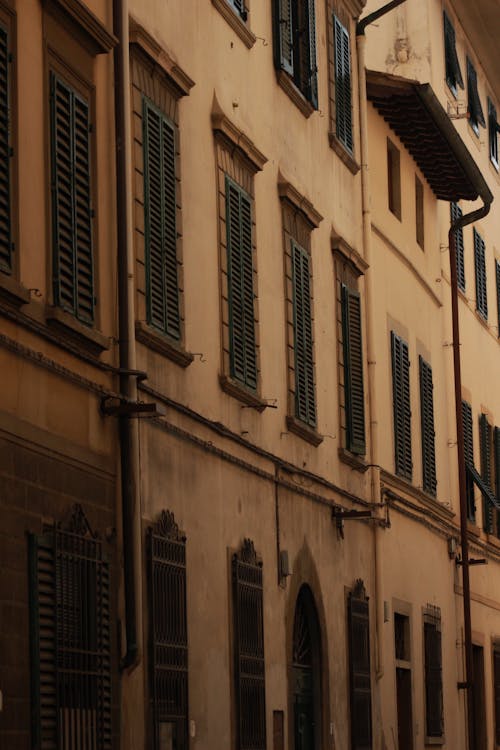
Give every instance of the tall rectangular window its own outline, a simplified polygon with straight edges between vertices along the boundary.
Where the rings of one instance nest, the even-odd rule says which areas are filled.
[[[390,139],[387,139],[387,153],[388,175],[388,201],[390,211],[401,221],[401,185],[400,162],[400,152]]]
[[[441,624],[441,613],[439,607],[428,605],[424,611],[424,643],[425,679],[426,738],[440,738],[443,734],[443,702],[442,669]]]
[[[446,12],[443,12],[444,30],[445,67],[446,81],[451,91],[456,95],[458,85],[463,89],[464,85],[456,50],[456,44],[455,31],[451,22]]]
[[[92,235],[93,214],[91,196],[91,161],[90,138],[91,126],[89,100],[53,71],[50,74],[50,95],[51,135],[50,141],[51,163],[52,207],[53,277],[54,302],[86,325],[92,325],[94,320],[94,283]]]
[[[415,205],[416,227],[416,240],[419,246],[424,250],[424,194],[423,185],[419,178],[415,174]]]
[[[292,240],[292,274],[293,292],[295,372],[295,416],[310,427],[316,427],[316,407],[314,377],[313,344],[311,308],[311,287],[310,283],[311,275],[309,254],[301,247]]]
[[[462,418],[464,437],[464,453],[466,466],[474,467],[473,425],[471,405],[462,400]],[[470,476],[466,473],[467,516],[469,521],[475,523],[476,515],[474,485]]]
[[[316,54],[315,15],[315,0],[273,0],[274,16],[274,55],[276,68],[285,72],[308,102],[317,110],[318,104],[318,92]]]
[[[481,476],[487,486],[492,488],[492,440],[493,438],[492,427],[485,414],[481,414],[479,418],[480,452],[480,458]],[[482,499],[483,509],[483,529],[488,533],[493,533],[493,510],[487,497],[484,494]]]
[[[10,72],[11,66],[10,35],[9,31],[0,18],[0,270],[6,273],[11,273],[13,268],[12,218],[11,213],[11,107]]]
[[[466,287],[464,257],[464,245],[463,228],[461,228],[455,232],[456,252],[456,257],[457,279],[458,287],[461,291],[465,292]],[[453,201],[450,205],[451,223],[462,217],[462,211],[458,204]]]
[[[350,45],[350,38],[348,30],[334,14],[333,22],[334,30],[334,57],[335,79],[335,101],[336,135],[351,154],[353,150],[352,111],[352,91]]]
[[[433,400],[433,385],[432,370],[429,364],[421,356],[419,357],[420,385],[421,427],[423,487],[425,491],[435,496],[437,483],[436,478],[435,451],[434,413]]]
[[[369,602],[362,579],[358,580],[353,590],[349,593],[348,600],[349,667],[350,681],[351,746],[352,750],[362,750],[372,747],[371,685],[369,607]]]
[[[469,122],[476,135],[479,135],[479,125],[486,127],[483,111],[478,91],[477,74],[474,66],[468,57],[467,60],[467,85],[468,107]]]
[[[359,293],[350,289],[346,284],[341,284],[342,333],[343,358],[344,370],[344,386],[346,421],[346,446],[349,451],[363,456],[366,450],[365,435],[364,386],[363,373],[362,329],[361,318],[361,302]]]
[[[482,317],[486,320],[488,317],[487,290],[486,277],[485,243],[480,234],[474,229],[473,233],[474,241],[474,254],[475,276],[476,300],[476,309]]]
[[[500,126],[497,119],[497,113],[496,108],[491,100],[488,98],[487,102],[488,106],[488,129],[489,151],[490,160],[498,171],[499,165],[498,142],[498,133],[500,130]]]
[[[394,435],[395,459],[395,469],[397,474],[411,480],[412,476],[411,418],[409,364],[408,344],[395,333],[391,332],[392,373],[393,397]]]

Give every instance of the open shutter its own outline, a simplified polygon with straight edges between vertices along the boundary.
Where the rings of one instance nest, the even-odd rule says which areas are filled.
[[[488,314],[486,275],[485,250],[485,245],[484,241],[475,228],[473,233],[474,239],[474,259],[475,269],[476,291],[476,310],[487,320]]]
[[[293,51],[292,3],[292,0],[273,0],[274,24],[274,49],[275,65],[278,69],[282,69],[293,76],[294,72]]]
[[[467,57],[467,72],[468,94],[468,111],[471,123],[476,129],[478,125],[486,127],[485,119],[479,95],[477,81],[477,74],[475,69],[470,60]]]
[[[497,644],[493,651],[494,688],[495,714],[495,744],[500,746],[500,648]]]
[[[466,466],[474,466],[473,431],[472,410],[470,404],[462,400],[462,417],[464,436],[464,453]],[[467,472],[466,477],[467,509],[468,520],[475,523],[475,512],[474,485],[469,474]]]
[[[426,737],[442,737],[443,730],[442,672],[442,662],[441,633],[436,623],[424,622],[425,679],[426,717]]]
[[[445,67],[447,83],[455,93],[458,85],[464,90],[464,85],[456,50],[456,43],[455,32],[450,20],[445,12],[443,12],[444,22]]]
[[[433,396],[433,389],[432,368],[419,356],[420,384],[421,420],[422,456],[423,486],[424,490],[435,496],[436,492],[435,440],[434,423]]]
[[[411,427],[411,418],[408,345],[392,331],[391,336],[392,358],[393,394],[395,459],[396,473],[408,479],[412,478]]]
[[[350,38],[347,30],[335,15],[333,19],[334,27],[334,34],[335,52],[334,56],[335,70],[335,97],[336,131],[337,136],[351,153],[353,149],[352,120],[351,83]]]
[[[8,31],[0,25],[0,270],[9,273],[12,269],[12,243],[11,220],[11,190],[10,167],[11,154],[10,139],[10,56]]]
[[[312,427],[316,427],[316,413],[314,379],[313,347],[311,311],[310,270],[310,259],[308,253],[292,241],[292,270],[295,350],[295,397],[296,417]]]
[[[342,284],[342,318],[343,340],[344,379],[346,414],[347,440],[347,448],[354,453],[364,455],[366,449],[365,436],[364,392],[363,373],[361,314],[360,294],[351,290],[346,286]]]
[[[250,540],[246,539],[240,552],[234,555],[232,561],[235,667],[238,725],[237,750],[266,750],[265,662],[264,656],[262,564],[257,558],[253,544]]]
[[[488,97],[488,122],[489,144],[489,151],[490,159],[498,166],[499,161],[498,154],[498,133],[500,130],[500,126],[497,119],[497,113],[496,108],[491,100]]]
[[[350,674],[351,750],[371,750],[372,744],[370,654],[369,607],[365,589],[362,581],[357,581],[354,590],[349,594],[348,601],[349,660]]]
[[[485,414],[481,414],[479,418],[480,448],[481,476],[488,487],[491,487],[491,455],[492,429]],[[490,534],[493,530],[493,509],[490,504],[487,497],[483,494],[483,529]]]
[[[307,0],[308,12],[308,33],[309,37],[308,52],[309,75],[308,88],[308,98],[314,108],[318,109],[318,91],[317,68],[316,38],[315,5],[315,0]]]
[[[458,288],[465,292],[465,277],[464,254],[464,247],[463,228],[461,228],[455,232],[456,244],[456,256],[457,278]],[[462,211],[457,203],[454,202],[450,204],[451,221],[452,223],[462,217]]]

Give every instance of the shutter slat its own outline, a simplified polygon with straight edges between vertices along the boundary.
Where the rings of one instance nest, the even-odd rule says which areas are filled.
[[[364,455],[366,449],[365,440],[364,388],[363,377],[363,369],[360,295],[343,284],[341,288],[342,321],[343,339],[344,381],[346,411],[347,449],[359,455]]]
[[[486,274],[485,247],[484,241],[475,228],[473,233],[474,241],[474,258],[475,270],[476,292],[476,308],[483,318],[488,319],[488,313],[487,295]]]
[[[420,355],[419,360],[420,383],[421,423],[422,457],[423,485],[424,490],[435,496],[437,483],[436,478],[435,451],[434,417],[433,394],[433,387],[432,370],[429,364],[427,364]]]
[[[316,33],[315,10],[315,0],[307,0],[308,10],[308,66],[307,97],[316,110],[318,107],[318,89],[316,51]]]
[[[456,43],[455,32],[450,20],[445,12],[443,12],[444,26],[445,65],[446,79],[452,91],[456,92],[456,87],[459,86],[463,89],[464,85],[460,67],[456,50]]]
[[[334,14],[333,20],[334,26],[334,39],[335,43],[334,54],[335,80],[335,98],[336,132],[338,138],[352,154],[353,147],[352,118],[350,43],[349,32]]]
[[[308,253],[291,240],[292,264],[293,305],[294,315],[294,344],[295,396],[296,417],[312,427],[316,427],[316,414],[314,374],[310,279],[310,259]]]
[[[464,245],[463,228],[461,228],[455,232],[456,244],[456,256],[457,278],[458,287],[464,292],[466,287],[465,276],[464,253]],[[456,202],[450,203],[451,223],[462,217],[462,211]]]
[[[292,0],[273,0],[274,20],[274,29],[275,41],[274,45],[275,55],[275,64],[278,69],[282,69],[293,76],[294,72],[293,51],[292,16]]]
[[[443,707],[442,684],[442,660],[441,633],[436,623],[424,622],[424,629],[425,686],[426,710],[426,736],[438,738],[443,735]]]
[[[479,421],[480,445],[480,458],[481,474],[482,478],[488,487],[492,487],[491,474],[491,458],[492,436],[492,428],[485,414],[480,414]],[[493,532],[493,510],[487,497],[483,495],[483,529],[488,533]]]
[[[476,128],[480,125],[485,128],[486,126],[484,115],[479,95],[477,81],[477,73],[471,61],[467,57],[467,78],[468,100],[468,109],[471,125]]]
[[[408,479],[412,478],[411,427],[411,414],[409,368],[408,345],[398,336],[391,331],[393,395],[394,431],[396,473]]]
[[[474,463],[473,434],[473,429],[472,410],[470,404],[462,400],[462,418],[464,437],[464,451],[465,463],[473,467]],[[468,515],[468,520],[475,523],[475,510],[474,485],[468,473],[467,472],[466,479],[467,507]]]

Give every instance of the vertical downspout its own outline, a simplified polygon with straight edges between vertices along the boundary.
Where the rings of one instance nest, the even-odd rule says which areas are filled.
[[[466,473],[464,445],[464,435],[462,411],[462,385],[461,378],[460,345],[456,251],[456,231],[486,216],[490,210],[491,200],[485,201],[483,207],[461,217],[452,223],[448,234],[450,263],[453,355],[455,390],[455,400],[458,466],[462,563],[462,574],[466,676],[466,680],[464,686],[467,692],[467,722],[468,744],[469,750],[475,750],[474,722],[473,724],[474,709],[473,661],[469,569],[469,550],[467,521],[468,517],[467,508]]]

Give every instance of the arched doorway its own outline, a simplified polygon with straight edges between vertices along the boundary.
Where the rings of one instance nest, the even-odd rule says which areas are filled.
[[[321,654],[320,631],[316,608],[312,592],[307,585],[303,585],[298,594],[295,611],[293,634],[292,669],[292,701],[294,744],[294,750],[320,750],[321,746]]]

